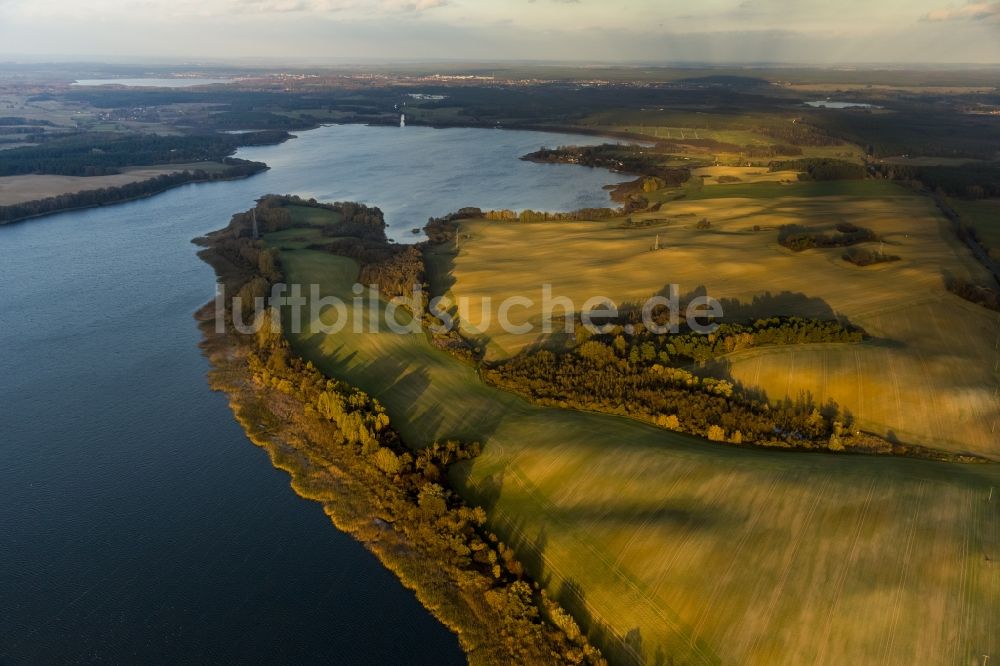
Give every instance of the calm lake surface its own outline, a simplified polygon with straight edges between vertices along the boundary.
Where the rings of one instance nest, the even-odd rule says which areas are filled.
[[[814,108],[837,109],[864,108],[882,108],[875,105],[867,103],[854,102],[834,101],[827,100],[823,101],[813,101],[805,102],[806,105]]]
[[[603,170],[522,162],[516,158],[543,145],[599,142],[595,138],[492,130],[333,126],[306,132],[283,145],[242,150],[238,156],[268,162],[272,170],[243,181],[190,185],[138,202],[63,214],[0,228],[0,493],[0,664],[85,663],[214,663],[463,664],[457,641],[364,548],[335,529],[318,505],[295,496],[287,479],[243,434],[222,396],[208,391],[193,311],[213,296],[214,275],[189,240],[221,226],[264,193],[291,193],[331,200],[357,200],[383,207],[395,238],[410,240],[410,228],[465,205],[563,210],[609,203],[600,186],[622,179]]]

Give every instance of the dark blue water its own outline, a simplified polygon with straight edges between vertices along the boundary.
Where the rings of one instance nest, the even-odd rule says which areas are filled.
[[[567,209],[608,203],[599,186],[616,179],[607,173],[569,166],[542,166],[515,159],[544,144],[594,141],[586,138],[484,130],[439,130],[342,126],[318,129],[280,146],[245,150],[239,155],[268,162],[273,170],[244,181],[186,186],[143,201],[49,217],[0,229],[0,664],[91,663],[216,663],[456,664],[464,661],[456,640],[361,546],[334,528],[318,505],[297,497],[263,452],[247,440],[221,395],[209,392],[192,312],[213,295],[212,270],[197,259],[189,239],[221,226],[265,192],[291,192],[323,199],[358,200],[382,206],[397,238],[407,239],[410,228],[463,205]]]

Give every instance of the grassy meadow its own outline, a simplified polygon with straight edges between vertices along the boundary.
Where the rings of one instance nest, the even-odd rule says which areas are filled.
[[[618,417],[534,406],[480,382],[473,368],[433,347],[422,334],[355,333],[349,307],[348,323],[340,332],[290,335],[294,348],[328,374],[345,379],[380,399],[405,439],[414,447],[451,436],[485,443],[484,455],[455,472],[469,495],[487,507],[493,527],[514,545],[533,573],[602,640],[616,663],[872,663],[972,663],[979,655],[997,651],[1000,595],[998,512],[1000,473],[995,465],[960,466],[912,460],[754,450],[708,443]],[[493,231],[520,234],[517,252],[530,252],[550,234],[569,239],[590,229],[587,241],[603,255],[603,270],[576,265],[579,276],[613,288],[617,253],[628,253],[639,239],[614,242],[609,235],[645,234],[586,222],[514,229],[515,225],[470,223],[470,238],[455,261],[456,291],[470,287],[469,257]],[[358,266],[353,261],[304,248],[311,240],[296,229],[267,236],[268,242],[279,248],[288,283],[322,284],[322,293],[350,300]],[[493,261],[511,278],[520,275],[514,246],[503,256],[493,242]],[[734,210],[733,226],[748,223]]]

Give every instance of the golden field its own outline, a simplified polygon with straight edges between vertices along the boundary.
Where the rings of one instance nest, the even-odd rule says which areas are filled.
[[[816,663],[890,663],[969,664],[997,650],[1000,604],[998,509],[1000,474],[996,465],[954,465],[917,460],[759,450],[713,444],[618,417],[539,407],[481,383],[472,367],[433,347],[423,335],[354,332],[351,320],[340,332],[290,335],[294,348],[326,373],[344,379],[379,398],[411,447],[446,438],[476,439],[486,444],[483,456],[457,469],[454,481],[488,510],[491,526],[515,547],[534,575],[578,617],[616,663]],[[267,238],[279,248],[288,282],[322,285],[322,293],[350,300],[358,266],[351,260],[308,249],[312,233],[289,229]],[[577,223],[523,226],[472,222],[455,266],[455,293],[470,279],[462,256],[493,233],[519,232],[506,255],[493,252],[509,279],[516,278],[514,244],[530,254],[533,239],[573,237]],[[616,256],[669,255],[631,250],[634,240],[612,242],[626,230],[581,222],[576,232]],[[920,199],[870,203],[869,214],[885,209],[923,215],[928,226],[938,223]],[[617,265],[605,255],[604,270],[578,272],[578,277],[606,287]],[[795,255],[771,247],[775,257],[835,266],[819,252]],[[724,221],[717,211],[716,243],[726,238]],[[695,235],[677,229],[676,247],[685,234],[694,253]],[[761,202],[729,202],[747,213]],[[566,289],[576,284],[564,270]],[[729,287],[738,294],[738,281],[731,277]],[[803,288],[819,285],[799,279]]]
[[[119,186],[185,170],[203,169],[207,171],[218,170],[222,166],[216,162],[197,163],[155,166],[129,167],[121,169],[122,173],[102,176],[79,176],[43,175],[35,174],[0,177],[0,206],[13,204],[84,191]]]
[[[703,178],[704,184],[709,185],[719,184],[719,177],[726,177],[739,179],[733,182],[755,183],[764,182],[797,182],[799,172],[787,170],[770,171],[765,167],[713,166],[691,169],[692,178]]]
[[[873,339],[858,346],[825,346],[755,350],[724,358],[705,372],[732,378],[748,388],[763,390],[772,401],[808,394],[820,403],[831,399],[852,415],[858,427],[889,438],[954,451],[971,451],[1000,459],[1000,402],[997,398],[1000,316],[948,293],[943,285],[946,276],[983,280],[988,278],[928,200],[900,189],[895,197],[734,198],[671,202],[657,212],[633,216],[657,220],[650,227],[622,228],[621,221],[531,223],[463,221],[455,257],[440,256],[437,261],[451,269],[451,298],[467,297],[466,331],[489,339],[490,358],[501,358],[547,340],[539,333],[516,335],[502,331],[497,323],[496,306],[506,295],[523,294],[536,301],[532,307],[512,309],[513,323],[533,322],[541,330],[541,284],[551,284],[552,294],[571,298],[578,308],[591,296],[607,296],[618,303],[642,301],[674,282],[683,294],[704,291],[723,302],[727,315],[737,321],[779,314],[846,319],[868,331]],[[885,239],[885,253],[901,256],[900,261],[861,268],[843,260],[840,247],[792,252],[777,243],[778,228],[791,223],[826,232],[842,221],[872,229]],[[486,299],[491,299],[493,314],[488,327],[478,326]],[[710,219],[711,229],[697,230],[697,220]],[[650,251],[658,234],[661,250]]]

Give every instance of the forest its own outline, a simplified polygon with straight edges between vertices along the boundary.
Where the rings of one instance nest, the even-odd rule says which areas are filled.
[[[824,248],[845,247],[865,242],[872,242],[880,240],[873,230],[859,227],[851,223],[843,222],[836,225],[836,233],[820,233],[795,224],[784,225],[779,229],[778,241],[781,245],[797,252],[813,248]]]
[[[694,362],[699,364],[738,351],[766,346],[824,343],[858,343],[865,339],[865,331],[836,320],[822,320],[797,317],[771,317],[747,323],[721,322],[709,335],[688,331],[673,333],[655,333],[646,329],[637,310],[626,310],[616,320],[602,323],[612,326],[608,333],[591,334],[579,321],[575,322],[575,339],[580,342],[591,341],[598,342],[614,350],[617,356],[636,366],[664,365]],[[664,328],[669,325],[669,314],[664,307],[651,313],[652,322]]]
[[[484,380],[499,388],[520,394],[538,404],[604,412],[637,418],[665,428],[704,437],[712,441],[786,447],[843,449],[842,438],[850,425],[832,404],[821,410],[806,401],[772,407],[767,403],[741,397],[731,382],[696,375],[684,369],[656,364],[632,364],[614,348],[593,339],[581,344],[573,351],[558,354],[545,350],[519,356],[481,371]]]
[[[894,164],[876,164],[871,167],[874,174],[880,177],[899,180],[911,180],[918,181],[932,191],[942,192],[949,196],[972,199],[979,199],[993,197],[1000,197],[1000,161],[959,166],[917,166]]]
[[[989,309],[1000,312],[1000,291],[995,289],[955,278],[951,278],[946,281],[946,286],[949,291],[968,301]]]
[[[836,159],[826,158],[803,158],[803,159],[779,161],[772,162],[769,166],[770,172],[788,170],[801,172],[798,179],[820,181],[861,179],[865,178],[867,173],[863,165]]]
[[[855,265],[862,267],[883,263],[888,263],[901,260],[900,256],[868,249],[856,248],[852,248],[844,253],[842,257],[844,260]]]
[[[232,155],[240,146],[269,145],[282,142],[290,137],[285,131],[264,131],[239,134],[208,134],[169,136],[96,132],[54,137],[39,145],[8,149],[0,152],[0,176],[31,174],[45,174],[79,176],[96,176],[120,173],[122,167],[185,163],[204,161],[220,161]]]
[[[6,127],[15,126],[28,126],[51,127],[55,125],[52,121],[43,119],[32,119],[16,116],[4,116],[0,118],[0,126]]]
[[[801,154],[801,146],[807,146],[811,147],[840,145],[843,141],[830,135],[817,127],[805,122],[796,122],[773,125],[772,124],[760,126],[754,129],[758,133],[799,148]],[[794,153],[781,153],[785,154],[796,154]]]
[[[431,244],[443,244],[454,240],[458,227],[458,222],[463,219],[473,219],[483,217],[483,211],[479,208],[467,207],[441,217],[429,219],[423,230]]]
[[[609,332],[592,335],[577,321],[574,350],[559,352],[545,350],[522,353],[509,360],[487,365],[481,372],[487,382],[520,394],[538,403],[627,415],[670,429],[729,443],[842,450],[845,441],[853,443],[848,435],[850,417],[838,413],[835,405],[815,406],[805,400],[773,406],[764,401],[747,398],[731,381],[700,376],[681,366],[694,361],[699,365],[733,352],[764,346],[818,343],[856,343],[864,340],[864,332],[834,320],[824,321],[790,317],[774,317],[747,324],[723,323],[710,335],[688,332],[673,334],[656,334],[636,324],[623,324],[636,318],[634,312],[611,325]]]
[[[263,163],[231,158],[222,158],[226,168],[223,172],[210,172],[198,169],[159,175],[148,179],[111,187],[93,189],[59,195],[42,199],[0,206],[0,224],[4,224],[61,211],[112,204],[152,195],[186,183],[225,180],[247,177],[265,170],[267,166]]]
[[[962,157],[987,160],[993,160],[1000,151],[1000,123],[993,117],[964,114],[953,105],[941,104],[939,99],[922,99],[914,96],[904,100],[892,100],[890,113],[864,111],[844,113],[833,110],[817,110],[809,120],[828,134],[864,147],[867,154],[875,158],[882,158],[903,155],[924,155],[938,157]]]
[[[614,171],[658,178],[664,182],[664,186],[677,186],[687,181],[690,177],[690,170],[683,168],[664,167],[661,163],[668,155],[635,145],[602,144],[595,146],[565,146],[554,149],[544,148],[521,157],[527,161],[543,163],[567,163],[596,168],[604,168]]]
[[[687,369],[660,364],[649,349],[636,351],[618,339],[610,346],[598,340],[588,340],[569,351],[557,352],[543,350],[520,354],[509,360],[480,368],[480,376],[489,384],[520,395],[537,404],[614,414],[644,421],[656,426],[728,444],[855,453],[904,455],[941,460],[976,462],[975,456],[952,454],[886,440],[855,428],[851,415],[832,402],[817,404],[807,394],[773,404],[763,396],[757,396],[728,380],[702,376]]]

